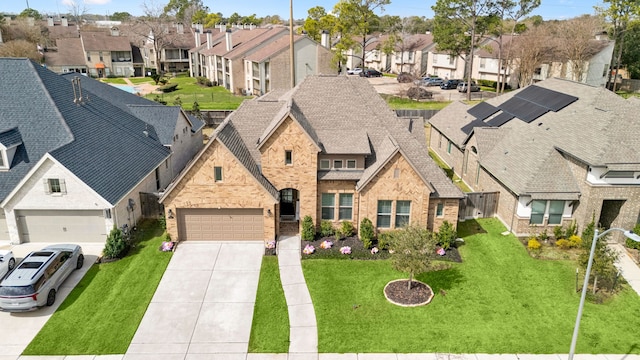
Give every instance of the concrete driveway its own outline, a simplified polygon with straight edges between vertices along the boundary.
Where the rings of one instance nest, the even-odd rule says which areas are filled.
[[[56,300],[53,306],[42,308],[36,311],[25,313],[10,313],[0,312],[0,360],[9,359],[16,359],[33,339],[70,292],[74,288],[97,259],[105,244],[79,243],[82,247],[85,256],[85,260],[83,268],[73,272],[61,286],[58,290]],[[29,253],[33,251],[39,250],[50,244],[42,243],[28,243],[10,247],[6,247],[12,250],[17,261],[21,260]]]
[[[189,242],[181,243],[174,254],[149,306],[125,355],[125,360],[144,359],[211,359],[214,353],[231,360],[240,359],[245,360],[250,334],[264,245],[262,241],[250,242]]]

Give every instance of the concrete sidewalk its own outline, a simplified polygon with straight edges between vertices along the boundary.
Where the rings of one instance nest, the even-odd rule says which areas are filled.
[[[240,360],[245,358],[247,353],[262,258],[264,254],[264,245],[262,241],[250,242],[188,242],[180,244],[171,260],[124,357],[125,360],[144,359],[211,359],[222,356],[226,359]]]
[[[314,309],[311,299],[303,274],[301,264],[301,240],[299,236],[282,236],[277,243],[277,253],[281,280],[288,308],[290,327],[290,342],[289,353],[295,356],[294,354],[310,354],[317,355],[318,343],[317,326]]]
[[[640,269],[630,256],[622,244],[616,243],[614,244],[608,244],[611,248],[618,252],[619,258],[615,265],[620,271],[622,275],[629,284],[634,290],[634,291],[640,295]]]

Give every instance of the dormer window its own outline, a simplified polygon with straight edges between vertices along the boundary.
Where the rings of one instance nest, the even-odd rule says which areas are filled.
[[[17,128],[13,128],[3,132],[0,132],[0,171],[5,170],[9,170],[11,165],[18,146],[22,144],[22,139],[20,133]]]

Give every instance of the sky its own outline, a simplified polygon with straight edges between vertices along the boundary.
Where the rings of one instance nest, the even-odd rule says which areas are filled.
[[[133,15],[142,15],[143,11],[142,5],[144,1],[148,4],[165,5],[168,0],[0,0],[0,13],[19,13],[29,7],[46,14],[69,13],[69,2],[73,1],[80,2],[84,1],[88,13],[108,15],[118,12],[128,12]],[[209,7],[211,12],[220,12],[226,17],[235,12],[243,16],[255,14],[260,17],[278,14],[284,19],[289,19],[289,1],[285,0],[223,0],[219,1],[203,0],[204,4]],[[545,20],[570,18],[585,14],[594,14],[594,5],[602,5],[602,0],[542,0],[540,7],[533,11],[531,15],[541,15]],[[436,0],[391,0],[391,4],[385,7],[385,11],[379,14],[397,15],[402,17],[415,15],[429,18],[433,16],[432,6]],[[293,0],[294,19],[306,19],[308,9],[317,6],[322,6],[329,12],[339,0]]]

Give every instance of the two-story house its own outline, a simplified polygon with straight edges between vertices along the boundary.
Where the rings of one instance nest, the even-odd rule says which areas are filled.
[[[430,147],[475,191],[499,191],[497,216],[514,234],[524,236],[545,231],[551,233],[554,227],[576,222],[580,231],[593,220],[602,227],[633,228],[640,218],[640,153],[635,150],[636,139],[640,136],[640,123],[634,118],[640,109],[640,101],[633,99],[626,100],[602,87],[596,87],[576,82],[551,78],[472,106],[459,102],[453,103],[430,119],[431,129]]]
[[[86,57],[86,64],[90,75],[99,78],[111,75],[122,76],[134,76],[132,48],[128,38],[120,36],[118,27],[112,27],[110,33],[104,32],[80,32],[80,40],[82,45],[82,49]]]
[[[135,226],[142,215],[142,194],[157,194],[164,189],[187,162],[183,153],[196,153],[202,145],[201,123],[189,118],[178,109],[161,106],[92,79],[74,74],[58,75],[28,59],[0,59],[0,78],[4,91],[0,92],[0,214],[0,242],[67,242],[71,241],[104,242],[112,227]],[[166,143],[169,136],[174,140],[170,145]]]
[[[167,230],[174,240],[273,240],[286,228],[299,229],[301,217],[311,216],[317,227],[323,219],[338,224],[343,221],[351,222],[357,227],[364,218],[370,219],[378,231],[400,227],[410,222],[437,230],[444,220],[456,224],[459,202],[463,195],[429,157],[422,124],[397,117],[366,79],[343,76],[310,76],[292,90],[274,91],[244,103],[217,128],[212,138],[188,167],[161,197],[167,220]]]

